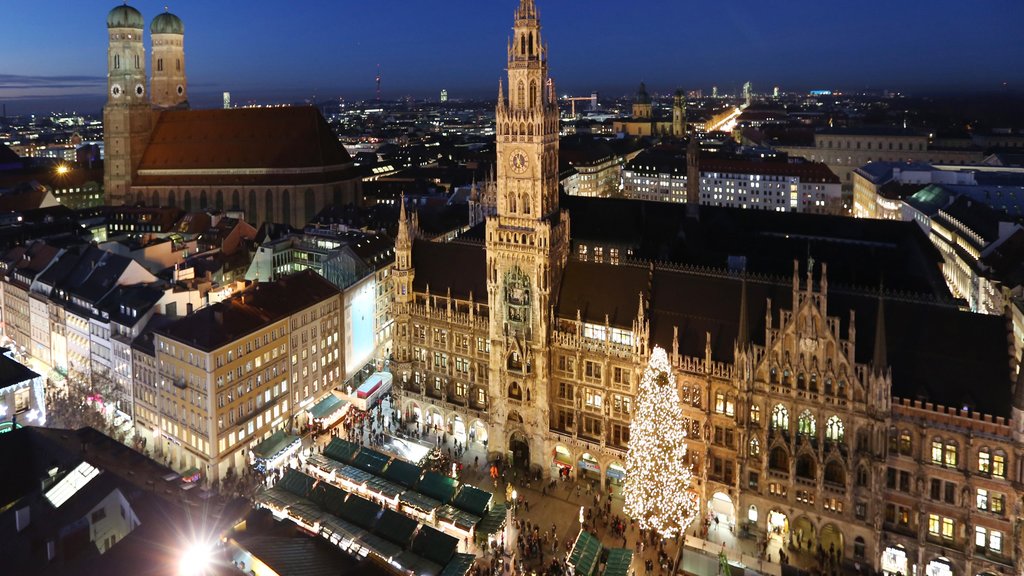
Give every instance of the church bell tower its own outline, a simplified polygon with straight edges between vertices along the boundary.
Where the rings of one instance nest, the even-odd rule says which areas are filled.
[[[497,214],[486,218],[486,237],[491,350],[489,379],[490,417],[489,448],[491,455],[510,459],[515,466],[538,466],[544,461],[544,439],[549,429],[548,401],[550,320],[560,278],[568,254],[569,215],[558,208],[558,160],[559,112],[553,83],[548,76],[547,49],[541,38],[541,26],[534,0],[520,0],[508,49],[508,94],[500,84],[496,112],[497,164]]]
[[[108,81],[107,102],[104,108],[104,185],[107,204],[116,206],[130,203],[130,189],[134,173],[138,166],[150,135],[153,118],[147,92],[146,58],[143,42],[144,21],[140,12],[124,3],[110,11],[107,18],[108,40]]]

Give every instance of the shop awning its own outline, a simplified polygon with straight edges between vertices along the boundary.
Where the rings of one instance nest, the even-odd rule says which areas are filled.
[[[323,481],[315,485],[308,495],[308,499],[319,506],[324,510],[334,515],[338,515],[348,495],[347,492],[327,482]]]
[[[360,445],[338,438],[334,438],[324,450],[323,455],[333,460],[347,464],[352,462],[356,454],[360,449]]]
[[[628,576],[632,560],[632,551],[628,549],[616,548],[614,549],[609,549],[608,556],[604,576]]]
[[[482,518],[481,522],[477,525],[476,534],[477,538],[481,540],[493,534],[496,534],[502,530],[505,524],[507,517],[507,508],[505,504],[495,503],[491,508],[487,515]]]
[[[576,576],[591,576],[594,572],[597,566],[602,548],[600,541],[597,537],[585,531],[581,531],[578,536],[568,559],[568,563],[574,567]]]
[[[402,493],[399,497],[399,501],[404,504],[412,507],[426,514],[432,513],[444,504],[434,499],[414,491],[409,490]]]
[[[297,496],[304,498],[309,494],[314,483],[315,479],[303,473],[289,467],[283,478],[279,481],[275,487],[289,492]]]
[[[485,515],[489,507],[492,498],[492,494],[476,487],[464,484],[459,490],[452,503],[456,507],[469,513],[481,517]]]
[[[291,435],[279,430],[275,432],[251,450],[256,458],[268,461],[272,461],[288,451],[296,449],[301,443],[300,437]]]
[[[338,397],[331,393],[319,402],[309,409],[309,413],[312,418],[316,420],[327,420],[346,409],[349,402]]]
[[[443,503],[447,503],[451,501],[456,489],[455,480],[451,478],[434,471],[428,471],[423,476],[416,488],[419,492]]]
[[[466,532],[471,531],[481,520],[480,516],[475,515],[450,505],[445,505],[438,509],[436,515],[439,520],[447,522]]]
[[[419,480],[422,473],[422,468],[406,461],[394,458],[385,470],[383,474],[385,478],[408,488],[412,488]]]

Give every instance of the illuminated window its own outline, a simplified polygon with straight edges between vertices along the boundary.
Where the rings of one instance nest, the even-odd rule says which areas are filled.
[[[931,446],[931,459],[934,464],[941,464],[943,457],[943,446],[941,441],[937,440],[933,440]]]
[[[944,517],[942,519],[942,537],[945,539],[953,539],[954,535],[954,522],[952,518]]]
[[[904,455],[912,455],[912,443],[911,436],[909,432],[904,430],[900,433],[899,440],[899,452]]]
[[[836,442],[842,442],[844,435],[844,425],[841,419],[837,415],[833,415],[828,420],[826,426],[826,438],[831,441]]]
[[[957,445],[950,443],[945,444],[944,464],[949,467],[956,467],[958,462]]]
[[[788,431],[789,419],[788,411],[781,403],[773,409],[771,428],[774,430]]]
[[[759,456],[760,452],[760,443],[757,437],[753,437],[750,442],[749,452],[750,456],[755,457]]]
[[[991,472],[991,455],[987,449],[983,448],[979,453],[978,460],[978,471],[982,473],[987,474]]]
[[[993,455],[992,470],[993,476],[1000,478],[1005,478],[1005,454],[998,452]]]
[[[760,424],[760,406],[755,404],[751,406],[750,413],[750,420],[752,424]]]
[[[812,436],[816,434],[816,423],[815,419],[809,410],[805,410],[800,416],[798,422],[798,434]]]

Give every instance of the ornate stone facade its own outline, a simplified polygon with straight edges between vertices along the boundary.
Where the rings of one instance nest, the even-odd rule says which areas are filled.
[[[827,265],[795,264],[791,280],[622,261],[590,262],[569,258],[569,216],[557,205],[557,120],[534,3],[521,1],[509,51],[509,97],[501,90],[497,110],[497,214],[487,216],[484,244],[461,239],[446,243],[418,241],[403,204],[394,266],[396,403],[404,415],[467,442],[484,442],[490,455],[553,477],[561,469],[604,486],[621,483],[639,377],[654,343],[668,349],[691,437],[690,455],[702,508],[740,531],[780,540],[783,545],[837,554],[848,561],[906,575],[1021,574],[1019,526],[1024,434],[1024,385],[1012,399],[1011,362],[1003,319],[966,314],[939,302],[842,287],[829,291]]]

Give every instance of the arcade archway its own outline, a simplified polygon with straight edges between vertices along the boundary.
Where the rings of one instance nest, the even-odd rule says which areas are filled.
[[[713,517],[726,526],[734,526],[736,521],[735,512],[735,506],[731,497],[727,494],[723,492],[717,492],[713,494],[708,506]]]
[[[793,521],[791,528],[791,541],[796,549],[809,552],[815,552],[818,541],[815,527],[810,520],[805,515]]]
[[[608,465],[606,470],[607,484],[611,486],[621,486],[625,480],[626,472],[624,465],[618,462],[613,462]]]
[[[579,473],[580,477],[586,478],[600,482],[602,470],[599,462],[592,454],[585,452],[580,457],[578,461]]]
[[[844,538],[842,533],[835,525],[830,523],[823,526],[819,535],[820,544],[826,555],[833,555],[837,560],[844,558]]]
[[[560,444],[556,444],[552,454],[552,474],[556,475],[560,474],[571,475],[574,466],[572,452],[566,447]]]
[[[464,421],[460,415],[455,414],[450,417],[450,424],[449,428],[453,436],[460,444],[465,445],[467,440],[467,429]]]
[[[470,442],[477,442],[486,445],[488,440],[488,435],[487,426],[480,420],[478,419],[473,421],[468,433]]]
[[[508,456],[510,464],[514,467],[528,470],[530,466],[530,448],[527,436],[522,431],[514,431],[510,436],[508,446]]]
[[[897,574],[908,575],[908,557],[905,548],[901,545],[898,545],[885,548],[882,552],[880,560],[880,566],[883,573],[890,576],[894,576]]]

